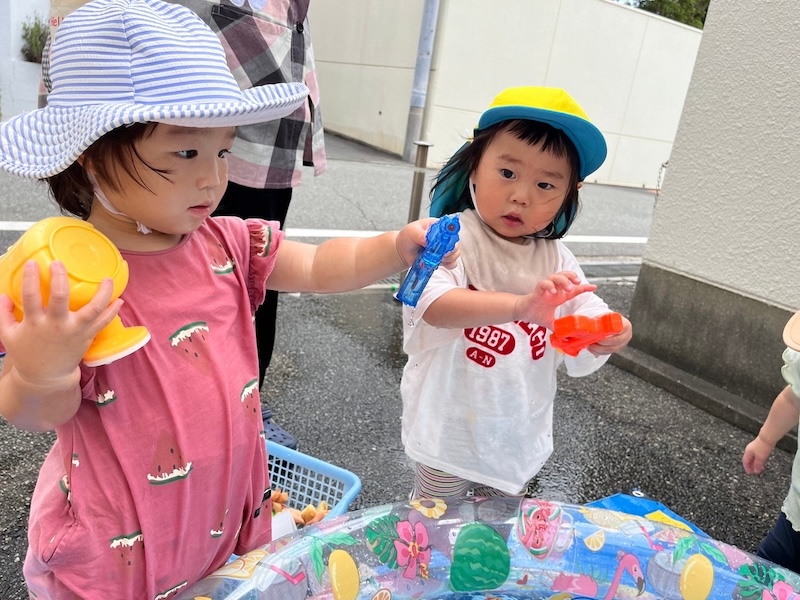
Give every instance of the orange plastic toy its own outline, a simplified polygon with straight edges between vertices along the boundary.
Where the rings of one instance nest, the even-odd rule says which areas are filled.
[[[555,320],[553,332],[550,337],[550,342],[553,347],[570,356],[576,357],[580,351],[604,338],[622,331],[623,325],[621,313],[612,312],[594,318],[580,315],[572,315]]]
[[[33,260],[39,264],[42,297],[45,304],[48,300],[50,283],[50,264],[56,259],[64,263],[70,283],[70,309],[74,311],[88,303],[95,294],[103,279],[110,278],[114,281],[112,301],[120,296],[128,282],[128,266],[117,249],[109,239],[88,223],[71,217],[51,217],[36,223],[0,257],[0,292],[9,296],[14,303],[14,314],[19,321],[23,318],[21,303],[23,265],[29,260]],[[144,326],[125,327],[118,316],[97,335],[83,359],[86,366],[97,366],[107,364],[132,353],[147,343],[151,336]]]

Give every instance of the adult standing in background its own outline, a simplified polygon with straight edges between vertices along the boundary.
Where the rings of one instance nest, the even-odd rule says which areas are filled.
[[[242,89],[269,83],[296,82],[304,83],[310,91],[307,103],[290,116],[278,121],[238,127],[235,142],[229,160],[229,185],[215,215],[230,215],[245,218],[256,217],[280,222],[283,230],[294,187],[301,184],[302,166],[313,166],[315,176],[326,171],[326,158],[319,101],[319,91],[307,15],[310,0],[169,0],[194,10],[219,36],[226,53],[228,64]],[[255,321],[259,360],[259,387],[263,384],[265,371],[271,360],[275,338],[278,292],[268,291],[266,300],[256,313]]]

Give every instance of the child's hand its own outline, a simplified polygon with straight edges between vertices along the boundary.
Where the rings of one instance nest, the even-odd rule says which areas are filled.
[[[396,247],[398,252],[406,267],[412,265],[418,254],[421,247],[425,247],[427,243],[426,236],[428,229],[439,219],[431,218],[425,218],[410,223],[401,229],[398,234],[396,240]],[[441,262],[441,266],[450,269],[456,266],[457,261],[460,255],[459,243],[457,243],[453,251],[445,254]]]
[[[555,314],[555,309],[562,304],[585,292],[592,292],[597,289],[595,285],[582,282],[575,272],[563,271],[551,275],[539,281],[532,292],[518,299],[515,308],[514,319],[540,324],[552,330]]]
[[[449,269],[453,269],[457,264],[458,260],[460,256],[460,241],[456,243],[454,249],[443,256],[440,266]]]
[[[771,444],[758,436],[746,446],[742,460],[743,467],[746,473],[752,475],[759,475],[763,472],[766,461],[774,449],[774,444]]]
[[[610,354],[617,352],[626,346],[632,337],[632,326],[629,320],[622,316],[623,328],[621,332],[609,336],[591,345],[587,348],[593,355],[598,356]]]
[[[437,220],[433,218],[425,218],[410,223],[404,227],[399,231],[395,241],[398,254],[406,267],[412,265],[421,247],[426,246],[426,235],[427,229]]]
[[[39,266],[33,261],[28,261],[24,266],[22,285],[22,302],[23,320],[18,322],[13,313],[13,303],[9,297],[0,294],[0,336],[9,356],[13,357],[14,367],[22,378],[32,383],[46,383],[71,375],[76,369],[97,333],[110,323],[121,307],[123,301],[119,300],[109,305],[113,292],[113,284],[109,278],[102,282],[97,293],[90,302],[75,312],[69,309],[69,282],[64,264],[56,260],[51,264],[50,271],[51,278],[49,299],[45,308],[41,293]]]

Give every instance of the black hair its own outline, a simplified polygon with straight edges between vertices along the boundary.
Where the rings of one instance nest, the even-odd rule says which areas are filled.
[[[532,146],[540,144],[542,151],[548,152],[559,158],[566,158],[570,167],[570,176],[564,202],[549,227],[533,235],[548,239],[558,239],[564,236],[578,212],[580,206],[578,190],[580,166],[580,160],[574,144],[564,131],[539,121],[516,119],[501,122],[481,130],[476,130],[472,141],[464,146],[453,156],[436,176],[431,191],[431,198],[437,189],[443,190],[451,185],[459,187],[460,191],[455,201],[441,210],[441,214],[460,212],[474,206],[468,187],[468,178],[477,168],[486,149],[499,132],[506,131]]]
[[[128,175],[142,187],[149,190],[137,169],[139,163],[165,178],[167,171],[155,168],[143,160],[136,149],[136,143],[140,140],[150,137],[158,123],[137,123],[129,126],[119,127],[104,135],[83,152],[81,162],[77,161],[60,173],[45,179],[50,187],[51,195],[64,214],[71,214],[85,220],[89,217],[94,197],[94,187],[89,179],[87,168],[91,168],[97,179],[116,192],[121,191],[117,168],[121,167]]]

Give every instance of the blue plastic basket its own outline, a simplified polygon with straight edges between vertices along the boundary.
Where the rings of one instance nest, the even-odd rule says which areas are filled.
[[[358,476],[347,470],[278,444],[267,442],[268,462],[271,489],[275,490],[280,489],[289,493],[289,503],[294,507],[300,509],[309,504],[316,505],[324,499],[330,507],[329,517],[344,514],[362,489],[362,485]]]

